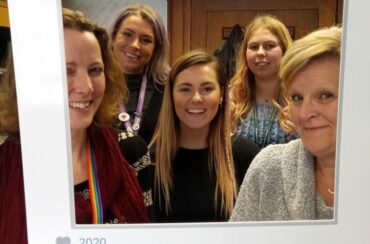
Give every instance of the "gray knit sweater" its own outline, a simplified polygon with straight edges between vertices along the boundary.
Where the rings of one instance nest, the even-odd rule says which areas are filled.
[[[329,219],[333,218],[333,211],[331,207],[327,207],[323,199],[315,192],[314,160],[313,156],[305,149],[301,140],[297,139],[286,144],[271,145],[262,150],[255,158],[248,170],[241,187],[230,221],[258,221],[281,220],[302,220]]]

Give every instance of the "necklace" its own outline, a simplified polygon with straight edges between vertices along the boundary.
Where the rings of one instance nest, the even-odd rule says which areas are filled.
[[[90,197],[92,209],[92,223],[95,224],[102,224],[104,219],[103,218],[103,210],[101,198],[100,190],[98,182],[97,172],[95,159],[94,150],[92,143],[91,144],[89,140],[87,137],[86,150],[86,154],[88,170],[88,180],[90,193]]]
[[[121,103],[120,108],[120,113],[118,116],[119,120],[123,122],[127,131],[133,131],[136,136],[140,128],[140,123],[142,115],[143,106],[145,97],[147,81],[147,76],[145,73],[142,79],[141,84],[138,101],[135,113],[134,121],[132,126],[131,127],[130,116],[126,111],[126,109],[125,104]]]
[[[277,109],[275,106],[270,116],[268,124],[266,130],[264,130],[262,129],[261,137],[260,139],[258,131],[259,127],[259,123],[257,107],[257,101],[255,101],[253,108],[253,115],[252,119],[254,124],[254,129],[255,139],[258,145],[262,148],[266,146],[268,136],[272,127],[272,124],[276,116],[277,110]]]

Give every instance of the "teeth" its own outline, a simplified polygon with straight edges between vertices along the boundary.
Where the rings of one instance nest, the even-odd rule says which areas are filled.
[[[269,64],[266,62],[260,62],[255,64],[258,66],[265,66]]]
[[[204,109],[188,109],[188,112],[191,113],[202,113],[206,110]]]
[[[139,56],[137,55],[132,54],[125,52],[125,55],[130,58],[137,59],[138,59]]]
[[[69,105],[70,107],[75,108],[82,109],[86,108],[90,106],[91,102],[70,102]]]

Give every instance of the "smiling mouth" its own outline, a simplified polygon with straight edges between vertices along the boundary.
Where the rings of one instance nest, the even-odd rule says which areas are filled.
[[[327,126],[316,126],[314,127],[304,127],[304,130],[309,131],[315,131],[327,128]]]
[[[254,64],[259,67],[264,67],[268,65],[270,63],[266,62],[258,62]]]
[[[76,109],[85,109],[89,107],[90,107],[90,106],[92,103],[92,101],[87,101],[89,102],[69,102],[69,107]]]
[[[123,51],[125,52],[123,52],[125,56],[132,60],[136,60],[134,61],[138,60],[140,56],[138,55],[137,55],[130,53]]]
[[[191,114],[201,114],[205,112],[207,110],[205,109],[187,109],[187,112]]]

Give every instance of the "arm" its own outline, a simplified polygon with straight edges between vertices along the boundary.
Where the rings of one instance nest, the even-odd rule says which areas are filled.
[[[239,192],[233,211],[231,216],[230,221],[257,221],[258,219],[260,204],[260,189],[261,189],[260,185],[261,181],[259,165],[259,158],[254,159],[244,179]]]
[[[146,142],[139,136],[136,136],[131,133],[123,132],[118,132],[118,140],[119,146],[123,155],[126,159],[136,175],[141,189],[143,194],[145,204],[148,209],[149,218],[154,221],[153,199],[152,194],[153,194],[154,170],[154,166],[151,162]]]

